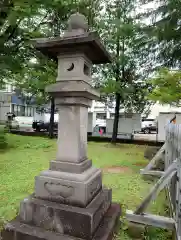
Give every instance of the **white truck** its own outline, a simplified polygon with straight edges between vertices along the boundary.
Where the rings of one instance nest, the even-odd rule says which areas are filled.
[[[121,138],[126,138],[131,139],[134,133],[135,132],[140,132],[141,130],[141,114],[135,113],[126,113],[128,114],[123,113],[121,114],[120,115],[118,127],[118,137]],[[113,129],[113,127],[114,119],[107,119],[106,124],[106,135],[112,135]]]
[[[35,131],[40,131],[42,130],[47,131],[49,130],[50,118],[50,113],[45,113],[43,114],[36,114],[32,123],[32,126]],[[89,112],[88,115],[88,121],[87,132],[91,135],[96,124],[96,114],[93,112]],[[54,116],[54,127],[55,131],[57,130],[58,126],[58,120],[59,116],[58,113],[55,113]]]

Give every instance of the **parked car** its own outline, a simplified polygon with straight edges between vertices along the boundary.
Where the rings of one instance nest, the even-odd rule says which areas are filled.
[[[143,132],[145,134],[150,134],[152,132],[157,132],[157,123],[155,119],[143,119],[142,121],[141,132]]]
[[[37,121],[33,121],[32,126],[33,130],[39,132],[43,130],[43,131],[47,131],[47,132],[49,131],[50,123],[50,122]],[[58,129],[58,123],[56,122],[54,122],[54,131],[57,131]]]
[[[27,129],[31,129],[33,120],[33,117],[23,116],[18,116],[16,117],[15,118],[15,119],[18,123],[21,129],[22,128]]]

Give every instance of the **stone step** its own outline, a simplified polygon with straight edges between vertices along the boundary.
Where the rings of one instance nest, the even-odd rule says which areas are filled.
[[[58,233],[51,231],[47,231],[39,227],[37,227],[26,224],[21,223],[18,218],[14,220],[7,224],[1,235],[2,236],[1,240],[87,240],[87,238],[78,238]],[[110,240],[113,238],[115,227],[117,226],[121,212],[121,209],[119,204],[113,203],[105,215],[93,237],[92,240]]]
[[[38,199],[31,196],[20,203],[20,222],[32,225],[36,227],[40,227],[46,230],[53,231],[58,233],[62,233],[76,237],[82,238],[91,239],[100,223],[103,217],[109,208],[111,204],[112,198],[112,191],[108,189],[104,188],[91,202],[86,208],[76,207],[49,201],[45,200]]]

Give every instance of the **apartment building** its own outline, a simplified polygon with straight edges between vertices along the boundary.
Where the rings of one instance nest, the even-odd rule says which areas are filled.
[[[6,121],[7,117],[6,115],[8,112],[12,112],[17,116],[29,116],[33,117],[35,113],[36,109],[36,106],[32,104],[33,105],[28,105],[23,102],[16,94],[14,91],[13,87],[9,84],[6,84],[0,91],[0,122],[2,122]]]

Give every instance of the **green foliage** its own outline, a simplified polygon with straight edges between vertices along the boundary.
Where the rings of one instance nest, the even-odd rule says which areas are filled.
[[[125,104],[124,101],[130,101],[127,95],[131,92],[125,93],[130,89],[131,82],[137,78],[136,67],[136,58],[141,49],[137,47],[140,43],[140,39],[145,40],[145,36],[140,31],[140,27],[131,16],[130,12],[134,9],[136,1],[132,0],[122,1],[116,7],[117,1],[106,1],[103,5],[101,0],[92,1],[90,0],[84,1],[80,0],[76,1],[52,0],[54,1],[47,0],[43,2],[36,0],[30,0],[23,2],[22,0],[8,1],[3,0],[0,4],[2,11],[0,15],[0,80],[1,84],[5,80],[9,82],[11,80],[14,85],[19,96],[27,103],[34,99],[39,104],[49,101],[49,97],[44,90],[47,85],[55,81],[57,65],[50,60],[46,59],[32,47],[31,39],[42,37],[59,36],[61,32],[65,29],[67,20],[71,13],[77,10],[87,16],[89,24],[95,29],[99,31],[105,43],[113,56],[113,65],[106,66],[107,70],[104,70],[101,74],[104,80],[102,85],[105,85],[104,92],[107,94],[115,93],[116,91],[121,93],[123,105]],[[114,89],[109,86],[109,81],[115,81],[116,76],[118,71],[116,69],[119,63],[119,78],[120,82]],[[119,56],[117,56],[117,52],[115,44],[119,42]],[[123,65],[125,73],[123,77],[122,71]]]
[[[1,125],[0,128],[0,151],[5,149],[6,147],[7,149],[7,140],[5,131],[3,127]]]
[[[49,101],[49,97],[45,90],[46,86],[55,82],[56,78],[56,70],[57,68],[56,63],[42,56],[42,58],[39,58],[36,62],[32,63],[27,66],[19,73],[14,75],[14,84],[16,87],[16,94],[27,104],[29,104],[33,100],[36,104],[41,105],[46,103]]]
[[[115,93],[120,94],[120,106],[126,110],[135,111],[142,113],[144,109],[149,109],[150,101],[146,98],[147,94],[147,84],[144,79],[148,73],[148,69],[145,63],[148,57],[148,54],[146,50],[146,44],[148,40],[147,36],[144,32],[141,24],[139,24],[133,12],[137,5],[137,1],[134,0],[120,1],[113,0],[115,1],[107,1],[105,13],[100,22],[100,25],[102,29],[101,36],[113,58],[113,63],[109,64],[102,68],[99,80],[101,79],[101,83],[97,84],[101,90],[102,94],[115,96]],[[144,70],[142,73],[139,69],[144,66]]]
[[[135,83],[133,82],[131,86],[131,90],[127,96],[129,99],[130,100],[125,102],[125,107],[126,111],[131,112],[131,111],[142,114],[146,117],[149,115],[151,106],[153,105],[153,101],[150,99],[148,97],[153,87],[151,83],[145,80],[146,81],[138,81]]]
[[[149,96],[150,99],[154,101],[159,101],[159,103],[164,104],[169,104],[175,106],[180,106],[181,96],[181,71],[177,70],[178,71],[172,71],[168,69],[164,68],[158,71],[155,77],[156,78],[151,79],[153,87],[153,89]]]
[[[164,60],[165,64],[173,66],[179,64],[180,66],[181,56],[181,34],[180,36],[181,28],[180,22],[181,20],[181,1],[179,0],[166,0],[162,7],[161,5],[157,10],[162,16],[161,20],[157,22],[157,30],[159,43],[160,41],[162,45],[161,55]]]
[[[7,5],[6,1],[2,2],[2,9],[4,9],[6,17],[5,19],[0,15],[0,83],[7,81],[12,83],[16,88],[17,95],[27,104],[33,99],[39,104],[45,103],[49,100],[49,96],[45,93],[45,87],[51,83],[55,82],[56,76],[57,64],[48,59],[47,59],[32,47],[32,39],[43,37],[52,37],[59,36],[66,27],[67,21],[71,13],[77,10],[87,16],[89,22],[92,26],[96,26],[96,18],[102,8],[99,0],[93,1],[85,1],[79,0],[75,1],[55,0],[51,1],[47,0],[43,2],[38,0],[28,0],[26,3],[20,0],[15,0],[13,4],[9,3],[10,11],[6,9]]]
[[[0,10],[1,8],[0,15],[0,82],[4,81],[4,78],[8,78],[12,72],[17,72],[21,70],[23,66],[24,60],[26,58],[31,58],[33,54],[28,54],[30,48],[27,43],[28,43],[32,35],[33,30],[40,24],[42,18],[39,14],[40,1],[36,0],[29,0],[25,2],[21,0],[17,0],[13,1],[9,0],[3,0],[0,4]],[[38,14],[40,16],[38,20],[36,18]]]
[[[156,8],[146,13],[146,17],[152,17],[152,23],[148,30],[152,36],[152,45],[154,45],[154,53],[157,60],[161,65],[166,66],[180,66],[181,56],[181,27],[180,23],[181,19],[181,0],[161,0],[156,4],[152,1],[148,1],[153,3],[156,7]]]

